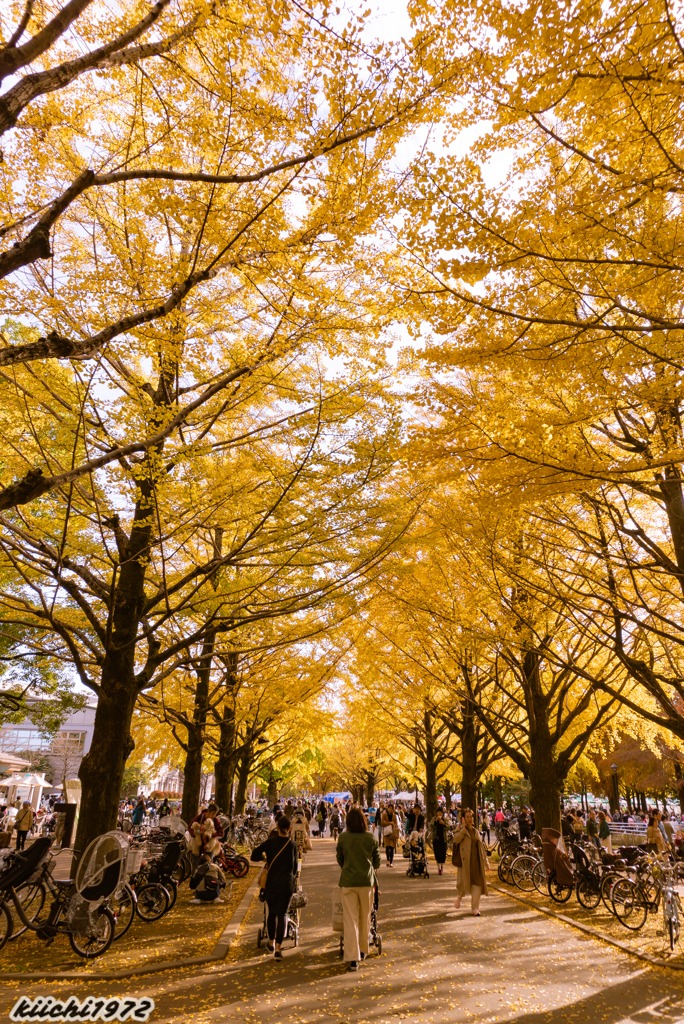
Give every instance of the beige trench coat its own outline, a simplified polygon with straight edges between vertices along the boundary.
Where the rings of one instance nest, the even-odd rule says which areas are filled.
[[[472,841],[465,827],[461,827],[454,835],[453,839],[454,849],[460,845],[462,865],[458,870],[458,882],[457,887],[459,896],[470,895],[471,890],[470,873],[470,861]],[[488,865],[485,847],[479,837],[477,841],[480,864],[480,871],[482,879],[481,891],[482,895],[488,895],[486,871]]]
[[[383,847],[388,846],[396,848],[399,841],[399,826],[396,811],[393,812],[393,819],[391,823],[386,810],[384,810],[381,817],[381,843]],[[385,836],[384,829],[388,824],[393,824],[394,828],[392,833]]]

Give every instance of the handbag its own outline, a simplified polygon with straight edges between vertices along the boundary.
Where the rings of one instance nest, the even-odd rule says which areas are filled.
[[[290,840],[288,839],[275,856],[270,864],[267,863],[259,876],[258,883],[261,889],[265,889],[269,868],[274,864],[278,857],[289,844]]]
[[[383,836],[388,836],[392,834],[394,830],[394,826],[392,824],[388,824],[383,827]]]
[[[333,893],[333,900],[332,907],[333,911],[332,918],[332,930],[335,932],[343,932],[344,928],[343,921],[343,910],[342,889],[338,886]]]

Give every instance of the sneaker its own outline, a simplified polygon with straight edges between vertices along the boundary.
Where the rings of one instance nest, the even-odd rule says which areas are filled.
[[[275,950],[275,948],[273,944],[267,943],[265,947],[266,951],[271,954],[273,954]]]
[[[277,961],[281,961],[283,960],[283,956],[282,951],[278,950],[275,950],[274,955],[275,960]]]
[[[367,955],[366,953],[362,952],[360,952],[360,957],[361,961],[365,960]]]
[[[219,897],[215,897],[212,902],[215,904],[219,904],[226,903],[224,902],[226,901]]]
[[[358,965],[356,961],[351,961],[348,966],[348,971],[350,972],[354,972],[358,971]]]
[[[203,901],[197,898],[190,900],[191,905],[192,904],[199,904],[205,901]]]

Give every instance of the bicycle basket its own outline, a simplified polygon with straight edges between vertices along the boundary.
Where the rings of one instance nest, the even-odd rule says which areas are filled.
[[[308,898],[304,892],[298,891],[293,894],[290,901],[289,909],[295,910],[304,908],[308,903]]]
[[[502,838],[500,842],[500,850],[502,855],[509,855],[517,853],[521,847],[520,839],[516,836],[507,835]]]
[[[131,876],[136,874],[140,871],[144,854],[143,850],[139,848],[128,849],[125,870],[127,875]]]
[[[80,861],[76,875],[75,886],[78,893],[88,902],[98,902],[111,896],[124,879],[128,843],[121,832],[109,832],[91,841]]]

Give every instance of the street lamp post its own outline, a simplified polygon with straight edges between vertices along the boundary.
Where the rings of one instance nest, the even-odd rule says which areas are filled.
[[[620,809],[619,795],[618,766],[615,764],[611,765],[613,785],[613,791],[616,813],[619,813]]]

